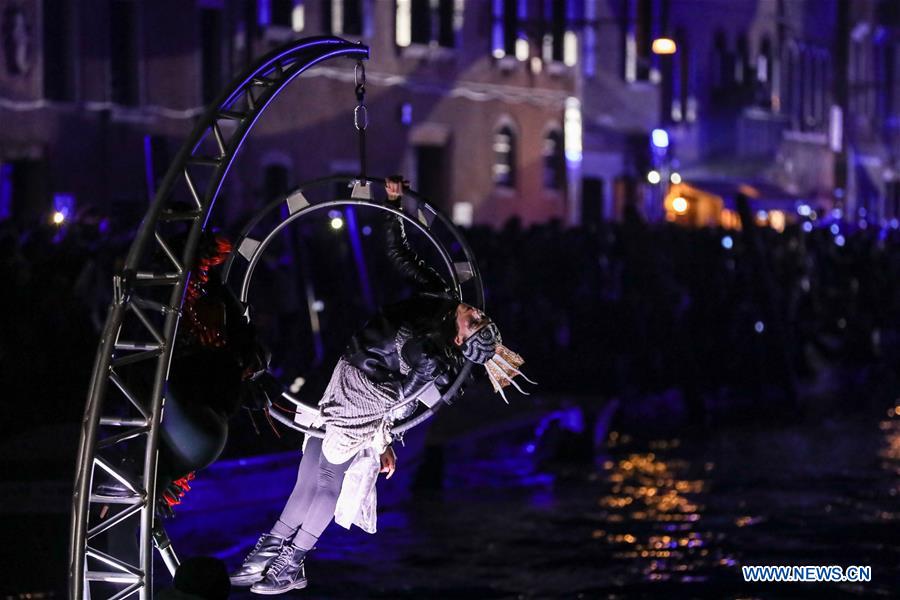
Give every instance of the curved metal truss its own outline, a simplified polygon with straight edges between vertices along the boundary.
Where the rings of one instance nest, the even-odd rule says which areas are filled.
[[[114,278],[114,293],[95,360],[82,427],[74,489],[70,546],[69,591],[72,600],[107,598],[118,600],[136,595],[143,600],[152,598],[154,540],[170,571],[178,564],[155,517],[157,450],[164,391],[184,293],[201,234],[210,217],[223,182],[245,138],[271,101],[297,76],[320,62],[341,56],[361,61],[368,58],[368,47],[332,37],[297,40],[264,56],[221,94],[204,113],[169,168],[129,250],[122,273]],[[133,536],[140,531],[139,547],[135,550],[120,542]],[[138,464],[128,462],[137,455]]]
[[[391,206],[375,195],[383,193],[377,185],[364,185],[359,177],[334,176],[316,180],[297,187],[285,197],[270,203],[249,222],[235,244],[237,251],[230,256],[223,271],[225,281],[232,277],[235,267],[244,267],[240,277],[240,299],[247,304],[251,283],[257,266],[266,249],[279,234],[292,224],[313,213],[341,208],[366,207],[395,214],[421,233],[436,250],[460,298],[472,306],[484,308],[484,289],[475,258],[467,243],[453,224],[416,192],[407,189],[399,206]],[[418,402],[420,409],[393,426],[392,433],[399,435],[433,416],[447,400],[453,397],[468,378],[473,365],[467,361],[454,381],[442,394],[431,384],[412,397],[405,399],[403,404]],[[283,424],[309,435],[323,437],[325,432],[312,426],[312,422],[318,414],[318,408],[301,401],[285,390],[281,396],[295,407],[288,412],[270,404],[270,415]],[[261,226],[273,214],[281,215],[276,225],[266,232]],[[308,309],[312,317],[315,313],[312,296],[308,294]],[[334,198],[330,191],[336,188],[350,191]],[[366,178],[365,184],[379,183],[382,179]],[[318,325],[314,322],[310,324],[314,331]]]

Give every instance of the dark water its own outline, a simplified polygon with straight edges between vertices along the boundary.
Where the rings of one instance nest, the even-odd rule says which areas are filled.
[[[476,458],[447,456],[444,491],[406,494],[403,480],[380,481],[380,532],[375,536],[331,526],[308,561],[309,588],[285,597],[334,598],[666,598],[900,597],[900,420],[892,409],[887,419],[723,432],[684,439],[636,439],[614,431],[593,465],[539,467],[521,445],[500,443]],[[272,523],[294,480],[292,460],[273,465],[251,465],[240,474],[213,471],[201,481],[169,528],[180,554],[216,554],[235,567],[260,532]],[[756,564],[803,565],[872,565],[872,582],[859,584],[744,584],[739,566]],[[260,598],[243,590],[235,598]],[[248,494],[257,496],[253,503],[237,499]]]

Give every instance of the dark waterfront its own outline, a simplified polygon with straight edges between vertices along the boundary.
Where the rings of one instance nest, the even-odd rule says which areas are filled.
[[[900,587],[900,516],[900,418],[826,422],[818,425],[759,427],[751,431],[723,430],[707,438],[634,439],[626,433],[610,432],[606,451],[597,456],[597,466],[536,469],[531,453],[517,444],[498,443],[488,457],[447,459],[444,491],[406,494],[404,478],[380,482],[380,531],[374,536],[330,526],[308,564],[309,588],[288,597],[327,598],[672,598],[895,597]],[[180,555],[215,554],[232,566],[239,562],[260,531],[271,524],[282,504],[277,488],[289,491],[295,473],[290,457],[281,455],[277,463],[238,466],[233,462],[214,467],[199,480],[169,529]],[[793,565],[872,565],[872,582],[863,584],[744,584],[740,565]],[[266,490],[267,498],[253,502],[253,490]],[[234,598],[259,598],[252,593],[235,590]]]

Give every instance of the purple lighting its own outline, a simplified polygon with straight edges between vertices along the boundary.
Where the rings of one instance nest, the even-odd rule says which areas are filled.
[[[67,220],[71,219],[74,215],[76,202],[74,196],[70,194],[54,194],[53,199],[53,208],[54,212],[59,213]]]
[[[144,142],[145,175],[148,195],[148,199],[152,201],[152,200],[155,195],[155,185],[154,168],[152,146],[152,137],[149,135],[144,135]]]
[[[259,26],[266,27],[271,24],[271,0],[258,0],[257,7],[257,18]]]
[[[353,206],[346,209],[346,218],[350,240],[363,297],[367,307],[372,311],[375,307],[375,303],[360,237],[358,224]]]
[[[11,218],[12,208],[12,165],[8,164],[0,165],[0,220]]]

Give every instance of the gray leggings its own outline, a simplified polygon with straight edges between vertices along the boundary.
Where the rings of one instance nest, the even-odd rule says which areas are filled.
[[[333,517],[345,474],[351,463],[352,458],[341,464],[333,464],[326,459],[322,452],[322,438],[311,437],[307,443],[299,466],[297,482],[282,513],[271,532],[289,540],[293,534],[293,546],[307,550],[311,549]]]

